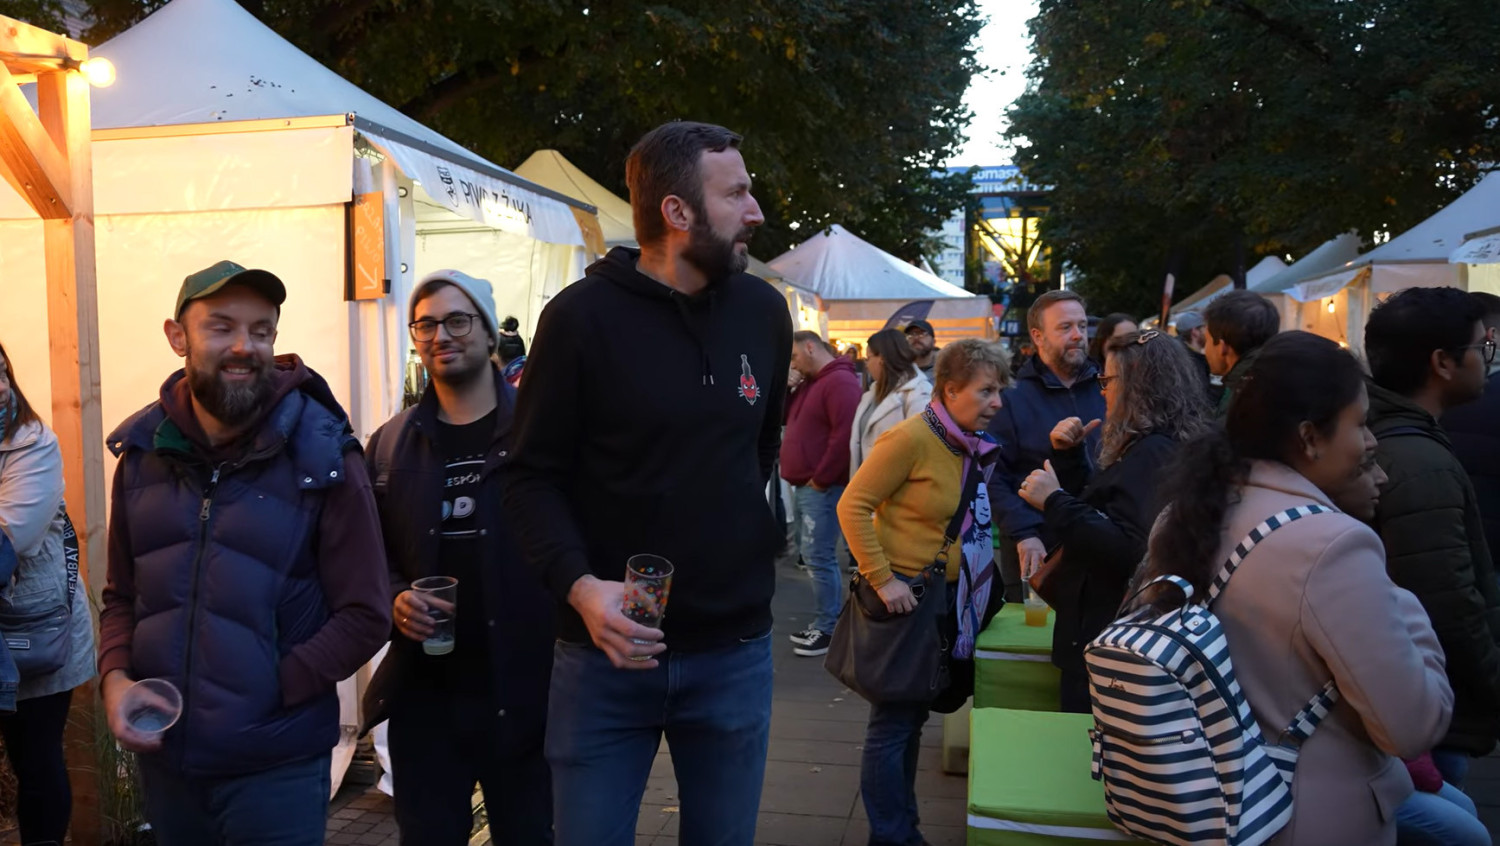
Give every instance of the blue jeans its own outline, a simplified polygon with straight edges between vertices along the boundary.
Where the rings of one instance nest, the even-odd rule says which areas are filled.
[[[324,842],[331,785],[331,753],[247,775],[221,778],[184,777],[142,757],[141,772],[145,795],[145,812],[159,846],[321,846]]]
[[[795,488],[795,497],[800,519],[800,549],[814,581],[816,613],[812,628],[825,633],[832,633],[841,609],[844,577],[838,565],[837,548],[841,533],[836,508],[845,487],[839,486],[818,492],[808,485]]]
[[[915,787],[922,727],[929,715],[927,703],[885,703],[872,705],[862,758],[860,784],[870,830],[869,846],[920,846],[924,841],[918,830],[919,818]]]
[[[553,778],[555,842],[558,846],[633,846],[639,806],[663,734],[672,757],[680,803],[680,841],[691,846],[752,846],[767,755],[771,709],[772,657],[769,632],[761,636],[715,650],[661,653],[658,667],[648,670],[617,670],[603,653],[591,645],[558,642],[555,651],[545,749]]]
[[[1438,793],[1415,792],[1397,809],[1398,835],[1398,846],[1491,846],[1491,839],[1487,830],[1477,817],[1477,810],[1472,800],[1455,786],[1445,783]]]

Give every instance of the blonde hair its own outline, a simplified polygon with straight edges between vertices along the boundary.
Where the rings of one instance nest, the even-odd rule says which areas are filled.
[[[1008,387],[1012,380],[1009,357],[1006,351],[998,344],[971,338],[967,338],[949,344],[942,349],[937,358],[934,373],[934,396],[943,396],[944,389],[950,384],[965,385],[973,379],[980,367],[993,367],[1001,388]]]

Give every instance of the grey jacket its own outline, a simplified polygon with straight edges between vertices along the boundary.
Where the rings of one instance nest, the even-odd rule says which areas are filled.
[[[63,466],[57,439],[53,432],[38,421],[21,426],[11,438],[0,444],[0,527],[11,540],[20,562],[15,577],[0,590],[18,611],[58,605],[68,593],[63,540],[65,525]],[[24,700],[54,694],[77,687],[95,675],[93,626],[87,586],[80,582],[73,598],[70,658],[62,669],[49,675],[20,681],[17,699]]]
[[[1377,533],[1349,515],[1334,513],[1305,518],[1276,531],[1250,553],[1213,608],[1224,626],[1238,680],[1260,727],[1269,739],[1277,737],[1294,715],[1330,678],[1336,679],[1342,699],[1303,747],[1293,779],[1294,806],[1292,823],[1271,842],[1271,846],[1388,846],[1396,843],[1396,808],[1414,789],[1402,761],[1428,751],[1445,735],[1455,701],[1445,673],[1443,653],[1425,613],[1413,594],[1394,585],[1386,573],[1384,550]],[[1308,503],[1332,506],[1327,496],[1305,478],[1284,464],[1258,461],[1228,515],[1220,560],[1255,526],[1273,514]]]

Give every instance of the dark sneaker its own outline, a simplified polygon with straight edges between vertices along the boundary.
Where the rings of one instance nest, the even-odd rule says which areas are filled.
[[[806,646],[814,642],[821,633],[814,629],[808,629],[789,636],[789,640],[796,646]]]
[[[808,657],[824,656],[829,650],[831,642],[831,634],[811,630],[806,633],[814,636],[811,640],[794,646],[794,653],[799,656]]]

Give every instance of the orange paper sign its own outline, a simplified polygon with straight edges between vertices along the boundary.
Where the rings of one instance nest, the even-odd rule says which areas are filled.
[[[348,222],[349,262],[349,300],[366,300],[382,298],[388,291],[385,271],[384,218],[383,196],[380,192],[356,195],[353,202],[349,204]]]

